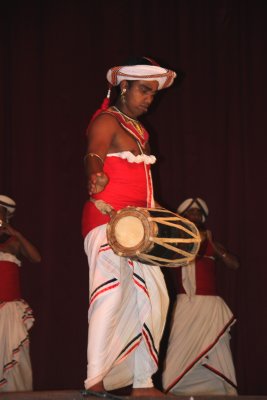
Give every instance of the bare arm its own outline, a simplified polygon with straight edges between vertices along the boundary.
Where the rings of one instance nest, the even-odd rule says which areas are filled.
[[[4,232],[11,236],[15,237],[17,239],[19,246],[18,251],[19,249],[19,253],[29,260],[31,262],[35,263],[39,263],[41,260],[41,256],[40,254],[34,245],[29,242],[20,232],[14,229],[11,225],[7,224],[6,224],[4,228],[3,227]]]
[[[239,268],[239,262],[236,256],[227,251],[225,247],[219,243],[213,241],[211,231],[207,230],[207,238],[210,242],[212,246],[214,249],[216,256],[228,267],[235,270]]]
[[[85,164],[86,172],[88,179],[88,191],[90,195],[94,193],[98,193],[103,191],[109,180],[108,176],[103,172],[104,163],[106,156],[112,147],[112,145],[115,135],[117,125],[113,117],[104,114],[100,116],[89,126],[88,132],[88,137],[87,152],[85,158]]]

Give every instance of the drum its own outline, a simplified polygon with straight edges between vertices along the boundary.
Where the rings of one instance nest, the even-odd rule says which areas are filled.
[[[159,266],[174,267],[186,265],[195,258],[199,248],[200,242],[200,236],[197,228],[192,222],[174,213],[163,208],[156,208],[126,207],[113,214],[110,221],[107,225],[107,239],[110,246],[117,255],[134,259],[146,264]]]

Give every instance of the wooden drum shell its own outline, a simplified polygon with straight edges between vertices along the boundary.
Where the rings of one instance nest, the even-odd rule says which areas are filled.
[[[199,248],[200,242],[200,235],[195,225],[190,221],[174,213],[163,208],[154,208],[126,207],[113,214],[110,221],[107,225],[107,239],[110,246],[117,255],[138,260],[144,264],[171,267],[186,265],[195,258]]]

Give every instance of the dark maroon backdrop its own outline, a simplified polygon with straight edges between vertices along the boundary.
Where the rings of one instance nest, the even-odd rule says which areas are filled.
[[[80,0],[12,1],[1,2],[0,11],[0,97],[0,191],[15,198],[18,205],[14,225],[38,246],[42,254],[42,265],[32,265],[26,262],[21,272],[24,295],[34,309],[36,322],[31,334],[31,344],[35,389],[67,389],[82,388],[86,372],[86,353],[88,286],[88,273],[80,230],[80,217],[83,204],[87,197],[83,165],[85,146],[84,132],[91,115],[100,104],[106,93],[105,75],[108,68],[119,63],[130,55],[147,55],[183,73],[182,81],[160,95],[145,122],[150,129],[152,148],[159,161],[154,173],[156,199],[173,211],[185,197],[200,196],[206,200],[210,209],[210,226],[215,237],[240,257],[241,266],[238,272],[219,270],[219,284],[222,295],[239,319],[233,330],[232,343],[240,394],[267,395],[266,372],[267,354],[266,245],[266,173],[265,137],[267,129],[266,107],[267,95],[266,1],[248,0],[136,0],[92,1]]]

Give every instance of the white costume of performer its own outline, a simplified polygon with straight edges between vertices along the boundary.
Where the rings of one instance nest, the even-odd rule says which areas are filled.
[[[158,370],[158,351],[160,342],[165,324],[169,300],[163,275],[159,267],[150,266],[116,255],[107,243],[106,232],[106,223],[90,231],[85,238],[85,251],[88,257],[90,274],[89,278],[90,290],[88,347],[88,371],[84,387],[88,388],[103,380],[106,389],[111,390],[133,384],[133,387],[153,387],[151,376]],[[149,164],[155,161],[155,157],[143,155],[135,156],[128,151],[114,154],[108,154],[109,161],[123,160],[125,164]]]
[[[18,300],[3,302],[5,301],[0,301],[0,381],[0,392],[19,391],[32,391],[32,371],[29,350],[29,337],[28,330],[32,327],[34,320],[31,308],[29,306],[24,300],[18,298]],[[1,261],[9,261],[20,265],[20,261],[16,257],[6,253],[0,252],[0,269],[1,267]]]
[[[168,301],[165,284],[159,267],[146,267],[140,263],[115,255],[107,244],[106,235],[106,225],[102,225],[89,233],[85,241],[85,249],[87,253],[90,267],[90,293],[88,351],[88,373],[85,385],[89,387],[104,379],[104,385],[107,390],[128,386],[133,383],[133,387],[148,387],[152,386],[151,376],[155,373],[158,367],[158,350],[165,323]],[[89,360],[95,360],[94,365]]]
[[[177,395],[236,395],[236,377],[230,347],[230,328],[235,321],[231,311],[221,297],[217,296],[214,292],[213,281],[214,258],[211,247],[208,243],[206,249],[201,252],[201,247],[195,261],[191,262],[189,266],[183,267],[180,273],[180,282],[182,294],[178,294],[173,312],[171,330],[163,374],[163,386],[165,391]],[[206,264],[211,271],[206,274],[212,274],[211,283],[203,285],[203,271]],[[208,212],[206,204],[201,205],[207,216]],[[200,289],[196,278],[197,273],[200,278]],[[205,293],[207,286],[210,293]],[[182,209],[177,211],[182,213]]]
[[[14,255],[6,252],[5,245],[8,241],[13,241],[12,236],[5,242],[0,244],[0,344],[0,392],[21,391],[28,391],[32,390],[32,372],[29,351],[29,337],[28,332],[34,321],[31,308],[24,300],[20,298],[19,277],[19,268],[21,264],[20,260]],[[8,210],[9,216],[11,216],[15,210],[15,202],[7,196],[0,195],[0,205]]]

